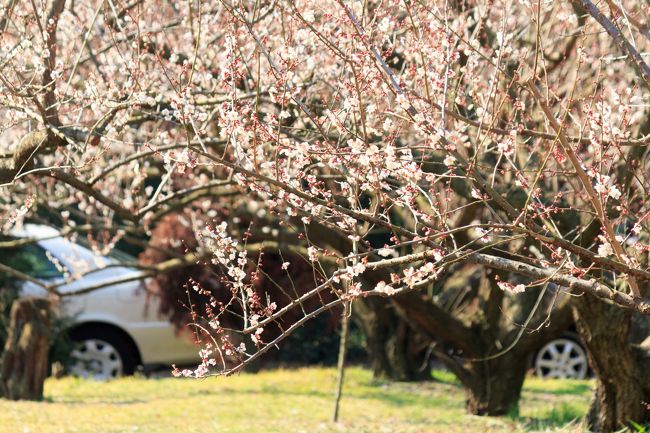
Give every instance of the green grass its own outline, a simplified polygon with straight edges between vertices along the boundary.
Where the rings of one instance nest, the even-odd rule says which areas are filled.
[[[196,432],[243,433],[304,432],[308,433],[327,432],[500,432],[545,431],[577,432],[582,430],[576,419],[585,414],[591,393],[590,381],[543,381],[531,378],[526,381],[519,414],[500,418],[478,417],[464,414],[464,392],[449,373],[435,372],[436,381],[428,383],[392,383],[373,380],[370,372],[359,368],[348,368],[339,424],[330,422],[336,373],[333,369],[319,368],[298,369],[266,371],[259,373],[199,380],[166,378],[154,379],[134,377],[103,383],[72,378],[48,379],[45,389],[46,400],[42,402],[11,402],[0,399],[0,432],[16,433],[107,432],[188,433]]]

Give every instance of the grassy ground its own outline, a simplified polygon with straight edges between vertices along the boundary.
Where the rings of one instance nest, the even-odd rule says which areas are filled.
[[[463,391],[448,373],[436,372],[437,382],[418,384],[376,382],[368,371],[357,368],[348,368],[341,410],[341,422],[335,424],[329,421],[332,411],[335,370],[322,368],[301,369],[269,371],[226,378],[221,377],[199,380],[165,378],[161,379],[127,378],[106,383],[100,383],[73,378],[49,379],[46,383],[44,402],[10,402],[0,399],[0,432],[14,433],[107,432],[137,432],[158,433],[169,432],[196,433],[217,432],[221,433],[324,432],[458,432],[583,431],[577,420],[585,411],[590,397],[592,383],[588,381],[543,381],[531,378],[526,381],[520,413],[501,418],[467,416],[463,409]]]

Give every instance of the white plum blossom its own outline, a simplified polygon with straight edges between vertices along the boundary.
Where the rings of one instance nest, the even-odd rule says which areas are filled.
[[[621,192],[616,185],[611,185],[613,186],[610,186],[608,193],[609,196],[614,199],[617,200],[621,197]]]
[[[374,291],[385,294],[389,296],[394,294],[395,293],[395,289],[390,285],[385,283],[384,281],[380,281],[375,287]]]
[[[312,246],[309,246],[307,250],[309,260],[313,262],[318,260],[318,250],[316,247]]]
[[[610,242],[602,235],[599,235],[598,238],[600,239],[601,243],[598,247],[598,256],[603,257],[608,257],[614,254],[614,252]]]
[[[447,155],[444,160],[443,163],[448,167],[453,167],[456,163],[457,161],[455,157],[451,155]]]
[[[471,197],[476,199],[481,200],[483,199],[482,193],[476,188],[472,187],[471,192]]]
[[[507,156],[512,156],[514,153],[514,147],[511,142],[499,142],[497,145],[498,150],[504,155]]]
[[[508,292],[514,294],[522,293],[525,291],[526,287],[524,284],[520,284],[514,285],[508,282],[502,281],[498,281],[497,284],[500,289],[506,292]]]

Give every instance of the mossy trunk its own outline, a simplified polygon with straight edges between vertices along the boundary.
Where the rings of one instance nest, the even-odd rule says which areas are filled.
[[[50,330],[51,318],[49,301],[41,298],[21,298],[14,301],[12,306],[8,336],[0,362],[0,396],[12,400],[41,400],[43,396],[43,387],[48,369],[48,355],[50,343]]]

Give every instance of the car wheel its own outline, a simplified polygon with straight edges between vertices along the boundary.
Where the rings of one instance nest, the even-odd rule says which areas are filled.
[[[550,378],[562,378],[583,379],[587,377],[589,368],[586,351],[577,340],[569,336],[565,336],[549,342],[540,349],[535,358],[534,369],[537,376],[545,379]]]
[[[131,374],[135,371],[136,361],[129,343],[122,335],[109,329],[81,329],[71,334],[71,339],[78,343],[71,353],[71,365],[70,370],[72,374],[81,377],[99,380],[108,380]]]

